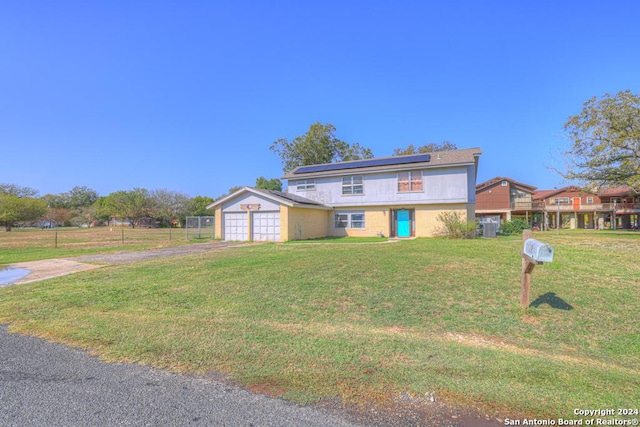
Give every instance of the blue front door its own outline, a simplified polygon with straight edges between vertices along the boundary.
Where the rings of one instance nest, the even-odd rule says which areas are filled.
[[[397,237],[411,237],[411,229],[410,214],[409,210],[397,210]]]

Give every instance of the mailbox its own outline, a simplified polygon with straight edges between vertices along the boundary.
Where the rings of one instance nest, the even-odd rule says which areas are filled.
[[[554,251],[552,247],[533,238],[528,238],[530,239],[525,240],[523,253],[531,258],[537,262],[553,262],[553,257]]]

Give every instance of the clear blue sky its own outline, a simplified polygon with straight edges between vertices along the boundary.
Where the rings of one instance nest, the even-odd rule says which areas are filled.
[[[394,148],[449,140],[462,148],[482,148],[478,182],[504,175],[545,189],[568,184],[547,167],[561,165],[560,153],[569,146],[562,127],[568,116],[578,113],[588,98],[627,89],[638,94],[640,81],[640,4],[637,0],[529,1],[284,1],[18,1],[0,0],[0,182],[32,187],[44,194],[65,192],[77,185],[90,187],[102,195],[138,187],[169,190],[216,197],[235,185],[254,185],[256,177],[281,177],[281,160],[268,149],[274,140],[302,135],[316,121],[335,125],[339,139],[371,148],[377,157],[392,155]]]

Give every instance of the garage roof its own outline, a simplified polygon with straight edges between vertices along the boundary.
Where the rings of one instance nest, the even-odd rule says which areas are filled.
[[[207,209],[215,209],[228,201],[248,192],[261,196],[266,197],[277,203],[283,204],[290,207],[295,207],[310,208],[326,210],[332,210],[332,208],[316,201],[288,193],[272,190],[267,190],[250,187],[243,187],[243,188],[227,196],[222,198],[207,206]]]

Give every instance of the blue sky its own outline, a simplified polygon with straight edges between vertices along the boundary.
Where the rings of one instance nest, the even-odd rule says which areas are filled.
[[[371,148],[377,157],[390,156],[395,148],[449,140],[461,148],[482,148],[478,182],[502,175],[546,189],[568,184],[548,168],[562,166],[561,152],[570,146],[561,127],[569,116],[578,113],[589,98],[628,89],[637,94],[640,81],[640,1],[589,1],[322,1],[20,1],[0,1],[0,182],[36,188],[41,194],[66,192],[76,185],[90,187],[102,195],[138,187],[217,197],[235,185],[253,185],[257,177],[281,177],[281,160],[268,149],[276,139],[300,136],[316,121],[335,125],[337,138]]]

